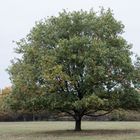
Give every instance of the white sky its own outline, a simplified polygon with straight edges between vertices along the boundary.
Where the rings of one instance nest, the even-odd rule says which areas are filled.
[[[66,9],[69,11],[84,9],[84,10],[88,10],[92,8],[96,10],[95,11],[99,10],[99,6],[103,6],[106,10],[106,8],[111,8],[113,11],[117,19],[122,21],[125,26],[125,31],[124,36],[128,42],[133,44],[133,51],[139,54],[140,56],[140,47],[139,49],[140,40],[139,36],[140,32],[140,1],[138,0],[0,0],[0,88],[3,88],[10,85],[10,80],[8,79],[8,75],[6,71],[5,70],[10,64],[10,60],[17,56],[14,53],[13,47],[17,47],[12,42],[13,40],[16,41],[26,36],[34,25],[35,22],[48,16],[57,15],[58,12],[62,11],[62,9]]]

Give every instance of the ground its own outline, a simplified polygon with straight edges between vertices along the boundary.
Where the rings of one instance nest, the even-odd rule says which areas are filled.
[[[140,140],[140,122],[89,122],[83,121],[82,124],[83,131],[81,132],[74,132],[73,130],[74,126],[74,122],[1,122],[0,125],[0,140]]]

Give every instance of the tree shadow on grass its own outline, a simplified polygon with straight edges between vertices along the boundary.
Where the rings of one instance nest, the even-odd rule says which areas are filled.
[[[38,132],[33,135],[39,135],[54,136],[58,137],[61,136],[59,137],[64,136],[62,137],[69,136],[90,136],[94,135],[92,136],[99,135],[111,135],[109,136],[114,135],[123,135],[128,134],[126,135],[131,134],[140,134],[140,130],[134,129],[130,129],[120,130],[116,129],[112,130],[108,129],[98,129],[94,130],[84,130],[80,131],[66,130],[58,130],[50,131]]]

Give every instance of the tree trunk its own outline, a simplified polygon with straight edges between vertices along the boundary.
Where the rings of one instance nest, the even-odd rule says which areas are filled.
[[[35,115],[33,113],[32,118],[32,120],[35,121],[36,119],[35,120]]]
[[[26,115],[23,115],[23,121],[26,121]]]
[[[82,117],[78,116],[75,118],[75,131],[81,131],[81,121]]]

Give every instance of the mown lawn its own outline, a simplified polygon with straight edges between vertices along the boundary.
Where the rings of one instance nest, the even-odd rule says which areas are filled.
[[[73,130],[74,126],[74,122],[1,122],[0,125],[0,140],[140,140],[140,122],[89,122],[83,121],[82,124],[83,131],[81,132],[74,132]]]

